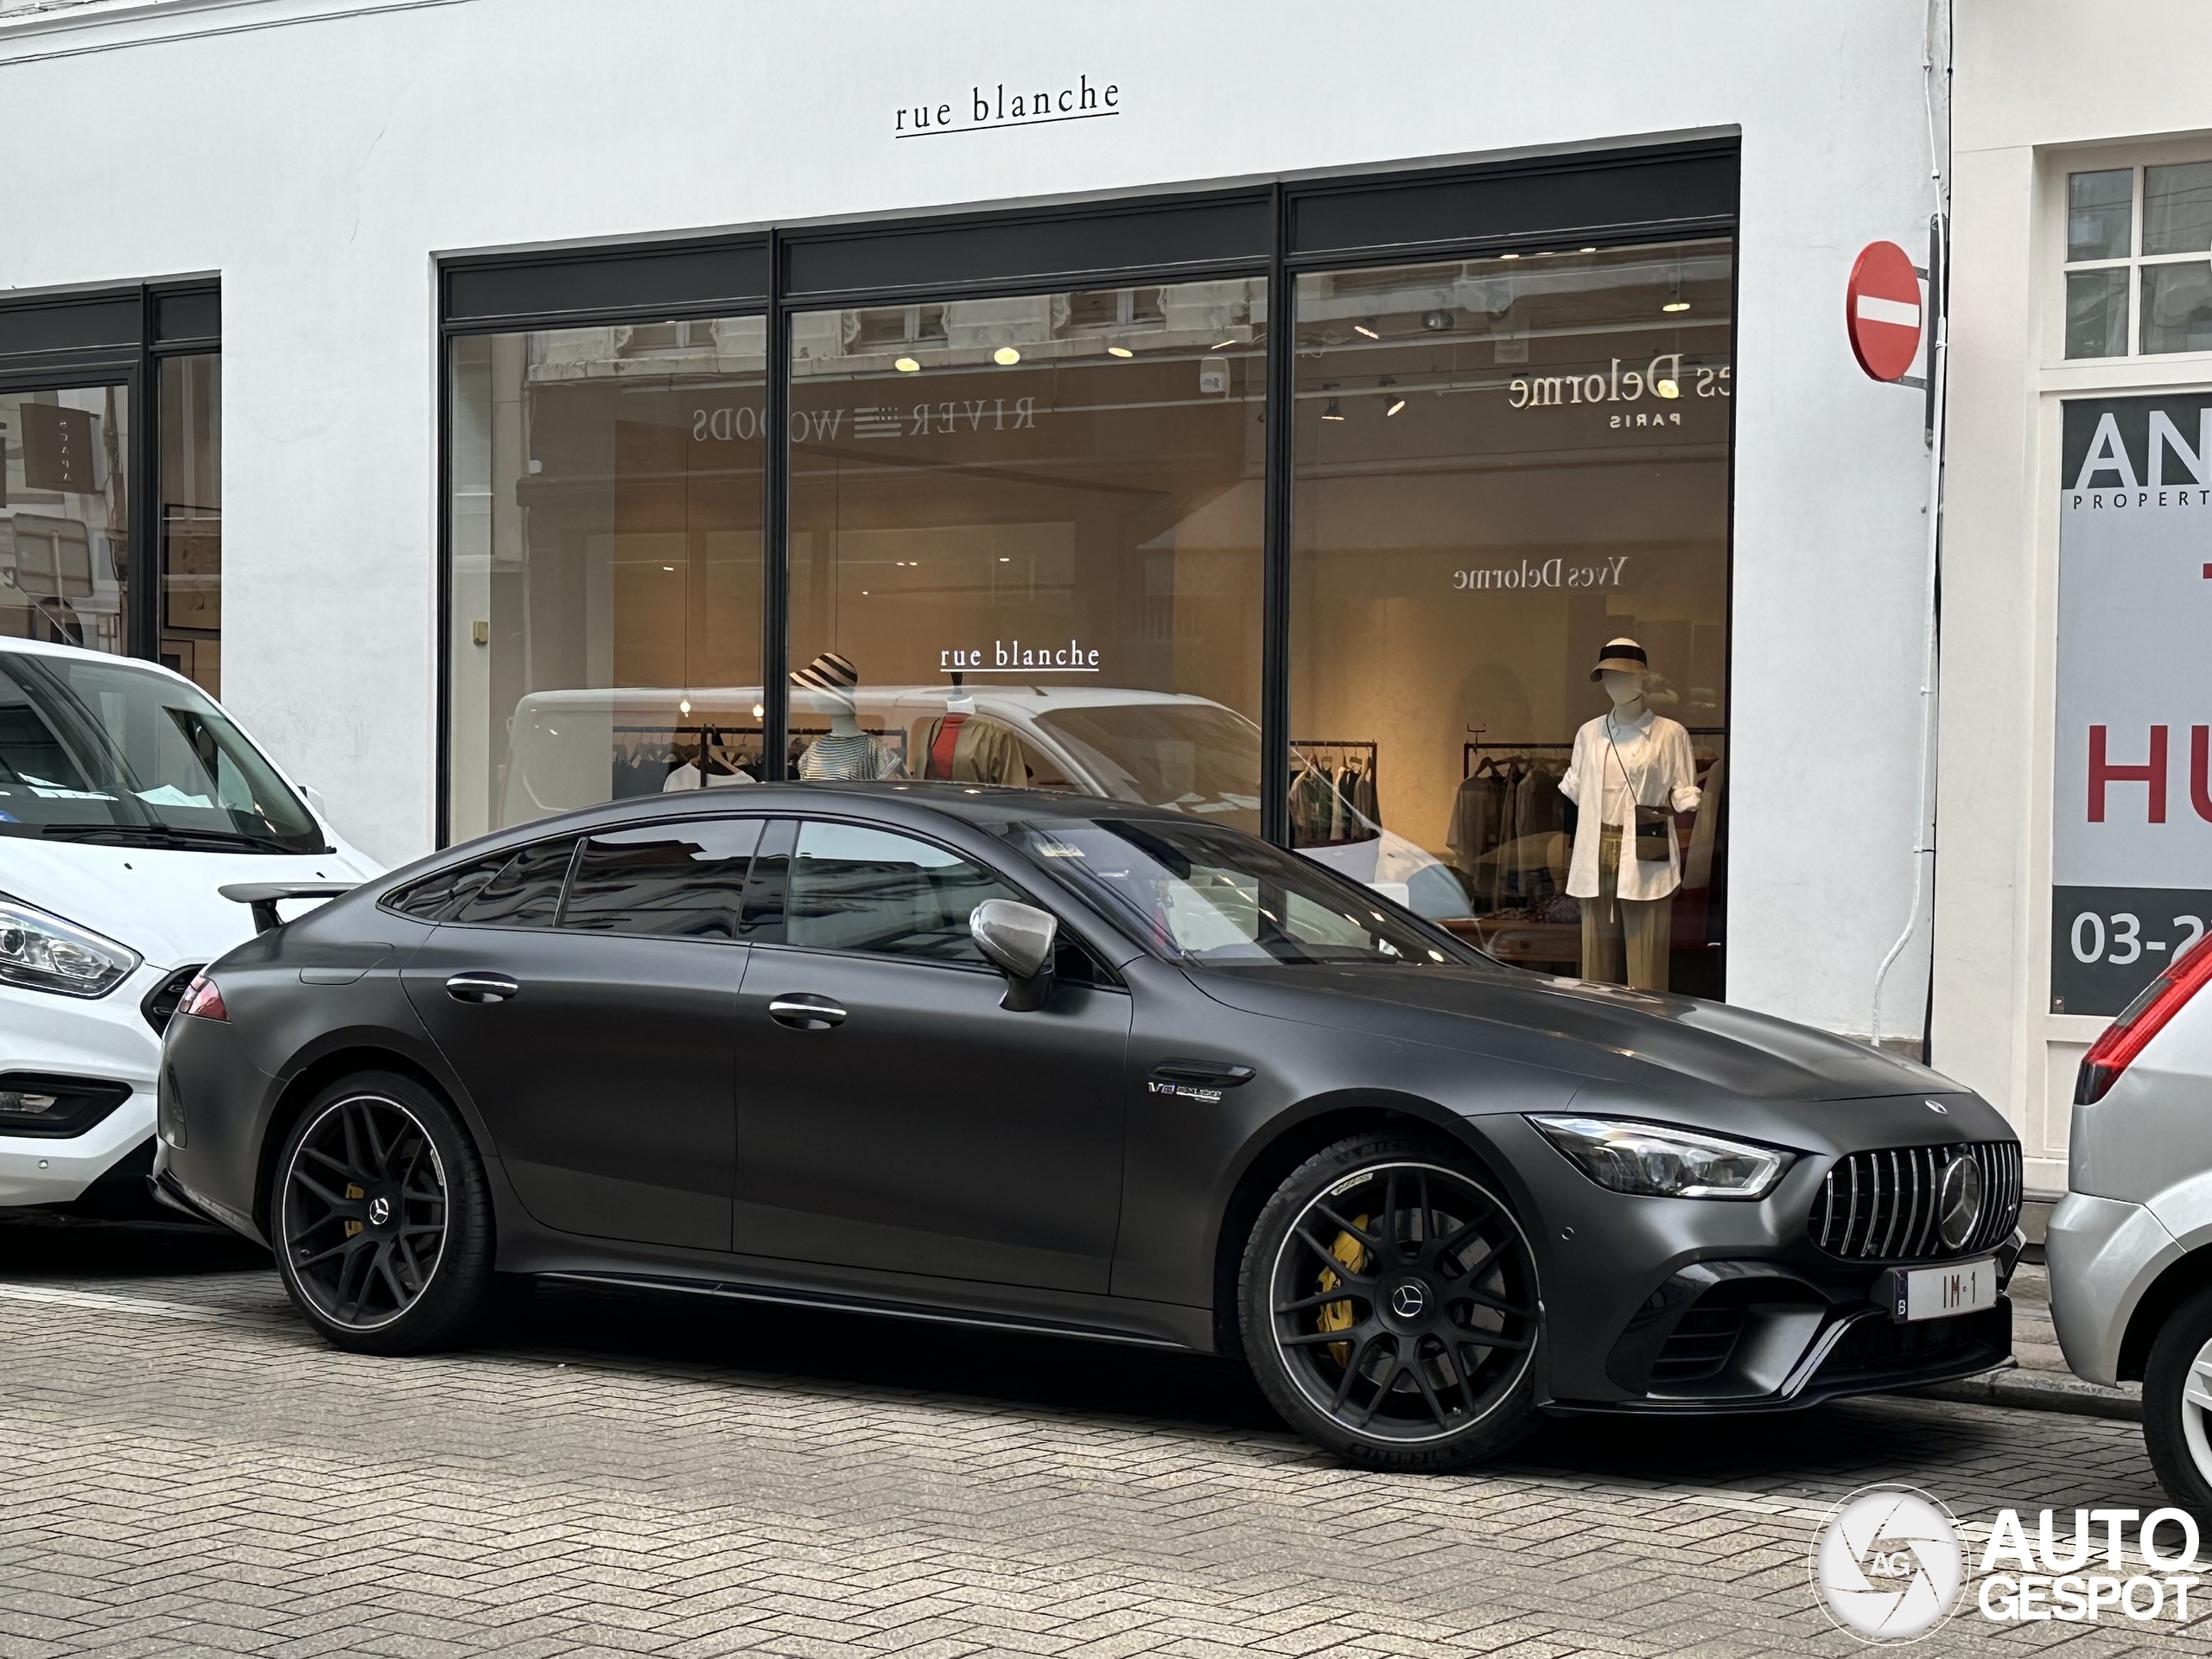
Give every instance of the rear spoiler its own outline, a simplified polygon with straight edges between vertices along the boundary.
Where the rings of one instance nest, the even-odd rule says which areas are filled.
[[[357,883],[325,881],[236,883],[218,887],[219,896],[250,906],[257,933],[268,931],[283,925],[276,907],[280,900],[334,898],[350,891]]]

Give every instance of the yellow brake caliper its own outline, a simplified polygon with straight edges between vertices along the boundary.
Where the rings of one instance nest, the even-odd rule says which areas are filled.
[[[346,1236],[350,1238],[363,1231],[363,1224],[356,1220],[345,1221],[343,1230]],[[344,1195],[346,1198],[357,1200],[365,1197],[365,1190],[357,1185],[349,1183],[346,1187]]]
[[[1350,1232],[1339,1232],[1332,1247],[1331,1255],[1350,1272],[1356,1274],[1364,1271],[1366,1250]],[[1323,1332],[1347,1330],[1355,1323],[1353,1304],[1348,1300],[1324,1304],[1319,1311],[1317,1330]],[[1350,1363],[1351,1344],[1329,1344],[1327,1351],[1340,1367]],[[1342,1281],[1334,1271],[1324,1268],[1319,1275],[1318,1287],[1324,1293],[1336,1289]],[[1370,1219],[1363,1214],[1354,1217],[1353,1225],[1364,1230]]]

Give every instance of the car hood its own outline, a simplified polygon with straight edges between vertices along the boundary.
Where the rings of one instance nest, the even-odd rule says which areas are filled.
[[[1764,1102],[1845,1100],[1959,1090],[1959,1086],[1927,1068],[1850,1039],[1737,1007],[1496,968],[1404,968],[1365,966],[1200,969],[1190,976],[1206,995],[1248,1012],[1469,1052],[1572,1072],[1587,1079],[1646,1086],[1677,1081]]]
[[[246,906],[220,897],[219,887],[240,882],[362,880],[378,873],[378,866],[344,844],[323,855],[209,852],[45,841],[0,836],[0,892],[112,938],[162,968],[211,961],[252,936],[253,925]]]

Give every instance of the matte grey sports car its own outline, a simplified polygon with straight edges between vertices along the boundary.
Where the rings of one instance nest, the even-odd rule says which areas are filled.
[[[1998,1112],[1931,1071],[1844,1039],[1726,1006],[1550,978],[1501,965],[1436,926],[1311,862],[1203,819],[1057,795],[928,785],[806,785],[626,800],[454,848],[265,931],[204,972],[168,1028],[156,1190],[273,1248],[292,1299],[334,1344],[389,1354],[463,1341],[506,1274],[648,1286],[1241,1355],[1288,1422],[1345,1458],[1394,1468],[1445,1467],[1497,1452],[1548,1410],[1670,1414],[1775,1408],[1976,1373],[2006,1359],[2021,1170],[2018,1143]]]

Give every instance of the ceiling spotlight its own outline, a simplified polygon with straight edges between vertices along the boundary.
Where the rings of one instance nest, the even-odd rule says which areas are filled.
[[[1235,338],[1231,337],[1218,341],[1208,349],[1214,351],[1218,351],[1236,345],[1239,343]]]
[[[664,572],[675,572],[676,566],[665,564],[662,567]]]
[[[1381,337],[1379,332],[1372,325],[1372,320],[1363,321],[1353,324],[1354,332],[1371,340],[1380,340]]]
[[[1332,395],[1327,400],[1320,418],[1325,421],[1342,422],[1345,418],[1341,410],[1339,400]],[[1332,392],[1336,390],[1336,383],[1327,383],[1323,389]]]
[[[1133,358],[1135,353],[1129,348],[1117,345],[1111,345],[1106,348],[1109,354],[1118,359],[1127,359]]]
[[[1593,254],[1599,250],[1594,246],[1586,246],[1579,249],[1578,252],[1581,254]]]
[[[1011,556],[1000,556],[998,562],[1002,563],[1011,563]]]
[[[1662,312],[1671,314],[1686,312],[1691,308],[1689,302],[1677,298],[1662,305]]]
[[[993,354],[993,361],[1002,366],[1011,366],[1020,362],[1020,353],[1010,345],[995,349]]]
[[[1652,388],[1656,395],[1663,399],[1673,399],[1680,397],[1679,383],[1672,378],[1661,378],[1652,382]]]
[[[765,717],[765,706],[757,702],[752,709],[752,715],[756,719]]]
[[[687,697],[679,701],[679,715],[688,716],[691,711],[691,704]]]
[[[901,356],[894,360],[894,368],[903,373],[911,373],[918,372],[922,366],[918,361],[911,356]]]
[[[1517,252],[1506,252],[1497,256],[1503,260],[1512,260],[1520,258],[1522,255]]]
[[[1661,308],[1662,312],[1670,314],[1685,312],[1691,308],[1688,302],[1682,299],[1680,288],[1680,277],[1678,273],[1670,282],[1669,300]]]
[[[1450,310],[1439,308],[1426,311],[1421,317],[1422,327],[1428,331],[1436,332],[1450,331],[1454,326],[1453,314]]]
[[[1385,392],[1389,399],[1384,413],[1386,418],[1395,416],[1406,406],[1407,399],[1402,392],[1394,390],[1397,384],[1393,377],[1384,377],[1378,383],[1378,390]]]

